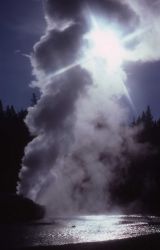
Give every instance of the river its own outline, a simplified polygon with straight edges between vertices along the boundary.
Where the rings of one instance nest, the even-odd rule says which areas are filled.
[[[24,247],[45,246],[49,246],[69,244],[75,243],[94,242],[115,240],[120,239],[126,239],[140,236],[153,234],[160,233],[160,217],[151,216],[129,215],[116,215],[112,216],[102,215],[98,215],[96,216],[79,216],[63,218],[46,219],[35,223],[3,224],[0,225],[0,246],[7,247],[17,247],[21,248]]]

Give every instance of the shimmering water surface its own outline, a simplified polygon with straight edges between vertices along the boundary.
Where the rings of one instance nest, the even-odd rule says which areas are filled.
[[[0,231],[1,235],[0,242],[1,246],[17,246],[21,247],[28,246],[39,246],[56,245],[60,245],[74,243],[91,242],[104,241],[136,237],[149,234],[160,233],[160,218],[152,216],[139,216],[135,215],[127,216],[122,215],[110,216],[103,215],[99,216],[82,216],[66,218],[57,218],[53,220],[48,220],[41,222],[24,224],[0,225]]]

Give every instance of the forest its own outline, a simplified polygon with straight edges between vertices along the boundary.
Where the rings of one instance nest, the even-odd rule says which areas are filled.
[[[129,212],[144,213],[150,213],[159,215],[160,213],[160,154],[160,119],[156,120],[154,119],[149,106],[143,111],[141,115],[134,120],[130,126],[134,127],[142,126],[137,135],[136,141],[145,147],[146,147],[146,152],[139,152],[138,156],[130,159],[130,162],[127,168],[117,168],[114,181],[110,188],[110,193],[114,203],[123,208],[125,213]]]
[[[140,143],[146,144],[148,148],[148,154],[132,158],[127,169],[117,168],[113,184],[109,186],[110,197],[114,204],[114,206],[120,206],[124,208],[124,212],[130,211],[149,213],[160,214],[160,140],[160,119],[156,120],[154,119],[149,106],[148,106],[145,111],[130,124],[127,126],[142,126],[137,135],[136,140]],[[21,167],[21,161],[24,153],[24,149],[28,142],[34,138],[30,134],[24,122],[25,117],[27,114],[27,110],[16,111],[13,106],[4,107],[2,101],[0,101],[0,166],[1,170],[0,179],[0,193],[16,193],[16,186],[18,179],[18,174]],[[36,101],[34,95],[33,97],[33,105]]]
[[[2,103],[0,100],[0,166],[1,170],[0,181],[0,192],[11,193],[15,193],[16,191],[16,185],[18,178],[18,174],[21,167],[21,160],[23,156],[24,150],[24,148],[26,145],[31,139],[27,128],[24,122],[24,119],[27,113],[27,111],[26,110],[16,111],[13,106],[8,106],[4,108]]]

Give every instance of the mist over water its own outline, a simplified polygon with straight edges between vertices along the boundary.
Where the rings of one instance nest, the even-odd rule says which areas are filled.
[[[126,168],[130,162],[130,158],[138,155],[140,151],[144,150],[144,146],[137,143],[135,138],[138,128],[127,127],[129,114],[132,104],[125,86],[127,75],[121,63],[111,70],[109,62],[105,63],[103,58],[88,59],[89,53],[89,43],[84,37],[92,29],[91,24],[92,16],[101,16],[102,20],[123,31],[123,35],[133,35],[137,30],[137,22],[141,30],[149,27],[141,19],[140,4],[135,0],[135,5],[124,1],[71,1],[69,6],[64,0],[56,1],[44,1],[46,21],[47,25],[45,34],[35,46],[31,60],[35,80],[32,85],[38,87],[41,94],[40,99],[34,107],[30,107],[25,121],[31,133],[35,137],[25,149],[25,154],[20,175],[20,181],[17,187],[17,192],[47,207],[48,213],[56,215],[83,213],[100,213],[111,209],[112,203],[108,189],[113,179],[116,168]],[[139,32],[136,38],[134,54],[129,59],[134,60],[156,60],[152,51],[148,49],[151,39],[145,41],[145,49],[142,54],[138,53],[144,38],[144,32]],[[128,106],[124,107],[121,101],[122,97],[128,98]],[[146,30],[145,37],[148,34]]]

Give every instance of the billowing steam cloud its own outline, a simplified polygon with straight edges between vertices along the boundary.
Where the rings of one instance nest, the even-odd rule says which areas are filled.
[[[129,48],[130,54],[129,60],[156,60],[159,56],[158,42],[159,37],[155,36],[158,27],[154,21],[157,11],[158,1],[151,1],[107,0],[85,0],[49,0],[44,2],[47,26],[46,33],[34,47],[34,52],[31,60],[33,68],[33,73],[36,79],[33,85],[39,88],[42,95],[36,106],[30,108],[26,119],[26,123],[35,138],[26,148],[20,175],[21,180],[17,188],[18,192],[48,207],[49,212],[56,214],[83,212],[101,212],[110,207],[109,194],[106,189],[112,181],[115,168],[122,168],[127,167],[130,155],[137,155],[142,146],[135,142],[136,131],[124,125],[128,122],[128,108],[121,104],[121,97],[129,95],[125,87],[126,73],[123,69],[122,64],[118,65],[112,72],[107,65],[103,63],[104,59],[90,58],[88,41],[84,38],[91,31],[93,18],[120,31],[122,37],[127,37],[125,46]],[[157,51],[152,49],[153,38],[157,37]]]

